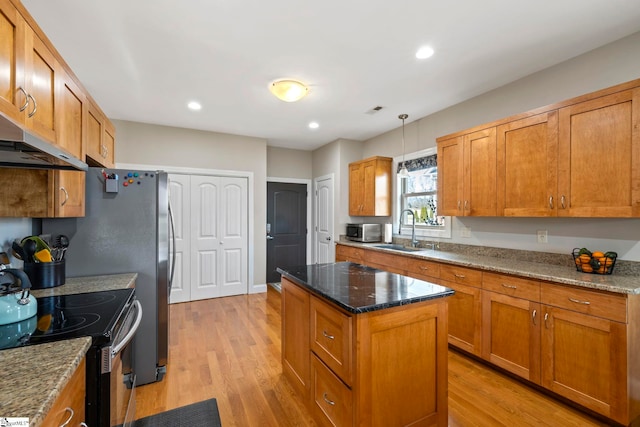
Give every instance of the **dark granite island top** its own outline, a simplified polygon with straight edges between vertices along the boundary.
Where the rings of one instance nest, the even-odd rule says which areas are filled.
[[[278,268],[278,272],[297,284],[353,313],[362,313],[449,296],[455,294],[452,289],[424,281],[388,272],[349,262],[318,264]]]

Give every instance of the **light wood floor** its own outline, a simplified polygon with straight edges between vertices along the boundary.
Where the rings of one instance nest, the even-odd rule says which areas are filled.
[[[282,378],[280,354],[280,294],[270,287],[267,293],[222,298],[170,305],[169,365],[164,381],[137,387],[137,418],[216,397],[223,427],[284,426],[314,426],[313,421],[301,402]],[[594,419],[454,351],[449,351],[449,426],[602,426],[607,425]]]

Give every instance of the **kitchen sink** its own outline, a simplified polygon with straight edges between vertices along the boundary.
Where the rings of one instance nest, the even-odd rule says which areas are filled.
[[[383,249],[388,249],[407,252],[411,252],[424,250],[424,248],[419,248],[407,247],[402,245],[396,244],[381,244],[379,245],[373,245],[373,247]]]

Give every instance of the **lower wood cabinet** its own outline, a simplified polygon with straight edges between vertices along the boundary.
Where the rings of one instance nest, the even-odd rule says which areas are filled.
[[[447,305],[444,298],[364,313],[350,313],[311,294],[283,276],[282,281],[282,353],[283,375],[307,403],[315,421],[321,426],[362,426],[381,427],[410,425],[431,426],[446,426],[448,421],[447,406]]]
[[[73,375],[58,397],[42,422],[42,426],[46,427],[63,426],[78,426],[85,421],[86,367],[86,359],[83,358]]]

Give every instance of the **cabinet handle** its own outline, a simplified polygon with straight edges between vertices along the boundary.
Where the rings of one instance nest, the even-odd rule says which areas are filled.
[[[335,406],[335,401],[329,399],[326,392],[325,394],[324,392],[323,397],[324,401],[328,404],[332,406]]]
[[[453,275],[457,278],[463,279],[467,277],[463,274],[455,274]]]
[[[583,301],[569,297],[568,300],[574,303],[585,305],[590,305],[590,302],[588,301]]]
[[[465,200],[464,203],[464,211],[467,211],[468,209],[468,200]]]
[[[332,340],[335,339],[335,336],[329,334],[325,331],[323,329],[323,336],[327,338],[328,339]]]
[[[429,267],[423,266],[419,266],[419,269],[425,271],[429,270]]]
[[[503,286],[501,287],[512,289],[517,289],[517,286],[513,285],[503,284],[505,283],[501,284]]]
[[[22,112],[26,109],[29,104],[29,96],[25,90],[21,87],[18,87],[18,91],[22,92],[25,96],[25,103],[19,109],[20,112]]]
[[[88,426],[85,422],[81,422],[80,425],[80,427],[88,427]]]
[[[550,196],[549,199],[549,208],[552,209],[553,209],[553,196]]]
[[[59,426],[61,427],[66,427],[71,421],[74,415],[74,412],[72,408],[68,407],[66,409],[65,407],[65,412],[69,412],[70,414],[68,418],[64,423]]]
[[[461,200],[458,200],[457,203],[457,210],[460,210],[461,208]]]
[[[28,115],[29,118],[33,117],[35,114],[37,110],[37,104],[35,98],[29,94],[27,94],[28,99],[29,98],[33,101],[33,105],[34,105],[33,109]]]
[[[565,197],[563,194],[561,197],[561,203],[562,209],[565,209],[566,208],[565,203]]]
[[[69,198],[69,195],[67,191],[64,187],[60,187],[60,189],[63,193],[64,191],[65,198],[63,202],[62,201],[61,206],[64,206],[67,202]]]
[[[536,322],[537,310],[534,309],[532,313],[532,317],[533,325],[537,325]]]
[[[547,313],[545,313],[544,320],[545,324],[545,328],[549,329],[548,328],[548,324],[547,323],[549,316],[549,314]]]

